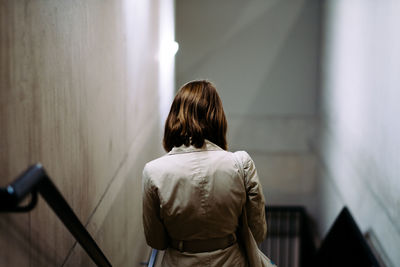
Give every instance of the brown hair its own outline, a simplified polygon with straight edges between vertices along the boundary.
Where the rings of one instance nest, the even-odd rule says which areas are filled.
[[[214,85],[210,81],[201,80],[190,82],[181,87],[175,97],[165,124],[163,143],[165,150],[169,152],[174,147],[194,145],[197,149],[204,145],[204,140],[206,139],[214,143],[223,149],[227,150],[226,134],[227,128],[227,123],[221,100]]]

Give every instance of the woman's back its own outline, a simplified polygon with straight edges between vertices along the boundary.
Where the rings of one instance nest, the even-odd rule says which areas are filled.
[[[144,178],[157,190],[160,203],[160,216],[163,221],[170,238],[181,240],[206,239],[221,237],[234,233],[237,228],[238,221],[246,196],[243,180],[240,176],[233,154],[222,149],[207,140],[204,148],[184,147],[175,148],[165,156],[148,163],[144,171]]]

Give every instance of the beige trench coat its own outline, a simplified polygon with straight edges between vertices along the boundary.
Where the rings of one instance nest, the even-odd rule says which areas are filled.
[[[174,148],[164,156],[147,163],[143,171],[143,222],[145,235],[147,242],[151,247],[161,250],[166,250],[162,262],[162,266],[176,266],[180,267],[189,266],[247,266],[245,256],[237,243],[227,248],[210,252],[198,253],[181,252],[169,247],[169,239],[184,240],[191,240],[217,238],[223,237],[235,232],[238,226],[238,220],[244,204],[246,205],[249,226],[256,240],[260,242],[265,238],[266,228],[264,198],[254,162],[246,152],[236,152],[236,155],[243,161],[248,199],[246,204],[246,194],[243,181],[239,171],[239,167],[233,153],[226,151],[206,140],[205,145],[199,149],[192,146],[188,147],[184,146]]]

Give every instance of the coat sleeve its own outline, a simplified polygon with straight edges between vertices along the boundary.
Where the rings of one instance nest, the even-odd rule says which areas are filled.
[[[143,220],[144,232],[147,243],[151,247],[156,249],[163,250],[168,247],[168,235],[160,216],[160,201],[157,192],[158,192],[156,186],[152,182],[150,177],[149,177],[147,168],[145,167],[143,171],[143,176],[142,180],[143,184],[142,196],[143,206]]]
[[[246,205],[246,209],[248,220],[248,224],[251,231],[256,241],[260,243],[265,239],[267,231],[267,227],[265,213],[265,201],[262,188],[257,172],[254,162],[249,155],[245,152],[243,152],[243,163],[245,180],[246,186],[247,198]]]

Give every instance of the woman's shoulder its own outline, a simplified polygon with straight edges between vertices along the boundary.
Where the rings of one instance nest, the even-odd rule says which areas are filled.
[[[166,162],[168,159],[168,154],[166,154],[162,156],[152,160],[146,163],[144,167],[144,171],[154,170],[161,169],[167,164]]]
[[[232,153],[236,156],[235,157],[245,163],[249,161],[252,161],[252,159],[250,155],[248,154],[249,153],[243,150],[238,151]]]
[[[144,169],[143,167],[142,178],[143,184],[148,185],[155,186],[157,187],[162,180],[163,174],[164,174],[166,169],[169,168],[169,164],[166,161],[166,155],[160,157],[150,161],[145,164]]]
[[[244,169],[245,173],[250,169],[255,169],[255,164],[253,160],[249,154],[245,151],[237,151],[233,153],[235,156],[237,162],[239,162],[238,164]]]

